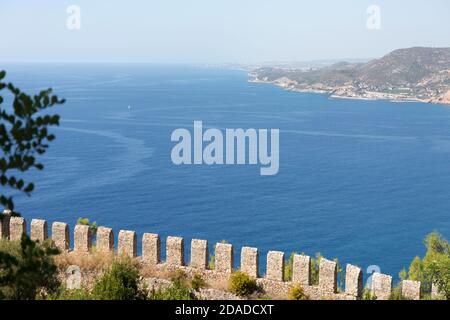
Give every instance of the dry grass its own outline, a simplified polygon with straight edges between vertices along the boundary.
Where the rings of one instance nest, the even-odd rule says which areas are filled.
[[[62,253],[55,257],[55,262],[60,269],[65,269],[70,266],[73,265],[79,266],[82,270],[97,271],[101,271],[107,269],[117,257],[112,253],[106,253],[94,252],[88,253],[71,252],[67,253]]]
[[[164,264],[152,265],[141,262],[139,266],[140,275],[145,278],[154,278],[165,279],[170,280],[178,276],[181,272],[185,273],[186,278],[189,282],[197,274],[201,276],[205,281],[206,288],[215,288],[213,289],[228,291],[228,279],[224,278],[220,276],[216,276],[212,271],[208,270],[195,270],[185,267],[171,267]]]
[[[166,268],[162,265],[152,265],[141,262],[140,264],[139,262],[139,271],[141,276],[145,278],[147,277],[165,279],[171,280],[176,274],[176,272],[177,271]]]

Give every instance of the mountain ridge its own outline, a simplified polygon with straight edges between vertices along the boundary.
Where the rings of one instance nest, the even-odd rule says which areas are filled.
[[[305,70],[271,67],[256,68],[250,72],[251,82],[272,83],[291,91],[328,93],[335,98],[372,99],[386,99],[398,101],[420,101],[434,103],[450,104],[450,48],[411,47],[395,50],[378,59],[373,59],[366,63],[339,62],[332,65],[314,69]]]

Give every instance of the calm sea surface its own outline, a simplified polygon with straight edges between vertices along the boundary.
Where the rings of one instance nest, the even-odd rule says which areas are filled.
[[[320,252],[328,258],[338,257],[343,264],[348,262],[364,267],[379,265],[381,271],[395,275],[416,256],[424,253],[423,238],[435,229],[450,239],[450,107],[417,103],[394,103],[382,101],[329,100],[325,95],[291,93],[270,85],[248,83],[246,72],[178,66],[112,65],[7,65],[8,78],[25,91],[32,92],[50,86],[68,102],[57,109],[62,118],[61,126],[53,130],[57,138],[43,159],[45,171],[27,176],[36,181],[36,189],[31,197],[16,197],[16,207],[26,217],[70,222],[72,228],[78,217],[87,217],[101,225],[110,226],[117,232],[121,229],[137,230],[139,239],[144,232],[159,233],[163,239],[169,235],[184,236],[187,250],[192,238],[208,239],[211,245],[224,239],[235,245],[236,265],[239,260],[240,247],[246,245],[260,248],[262,273],[267,250],[313,254]],[[174,144],[170,140],[171,131],[181,127],[192,129],[193,120],[202,120],[205,127],[228,128],[280,128],[280,172],[274,176],[260,176],[258,166],[174,166],[169,155]]]

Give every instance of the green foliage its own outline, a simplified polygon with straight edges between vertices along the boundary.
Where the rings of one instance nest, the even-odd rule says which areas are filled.
[[[424,267],[424,265],[421,260],[418,256],[416,256],[411,263],[409,268],[408,275],[408,276],[410,280],[419,281],[425,277],[426,277]]]
[[[202,288],[206,287],[205,286],[205,282],[201,275],[196,273],[191,281],[191,286],[193,290],[198,291]]]
[[[394,287],[389,297],[389,300],[408,300],[407,298],[403,296],[402,292],[402,288],[401,284],[398,284],[398,285]]]
[[[365,288],[363,293],[362,296],[362,300],[377,300],[377,296],[373,293],[372,292],[370,289],[366,288]]]
[[[290,281],[292,280],[293,266],[294,255],[298,253],[294,252],[292,252],[289,257],[285,264],[284,270],[284,274],[283,274],[285,282],[286,281]]]
[[[141,288],[139,284],[139,273],[137,268],[132,264],[130,260],[122,260],[120,261],[115,261],[107,271],[96,282],[92,291],[93,298],[97,300],[145,300],[147,297],[147,292],[145,288]]]
[[[409,267],[408,271],[404,270],[400,273],[401,279],[406,279],[420,281],[422,286],[422,290],[424,294],[430,294],[433,282],[437,285],[439,292],[443,294],[446,299],[450,300],[450,243],[437,232],[433,232],[427,236],[424,242],[427,249],[427,251],[423,259],[419,257],[415,257]]]
[[[257,290],[257,288],[256,281],[252,278],[246,274],[240,271],[235,271],[231,276],[229,284],[229,288],[231,292],[239,296],[246,296],[251,294]]]
[[[1,244],[0,249],[0,299],[29,300],[35,299],[38,294],[44,295],[56,292],[59,286],[59,282],[57,276],[57,267],[54,263],[53,256],[58,254],[58,250],[51,247],[47,242],[41,245],[31,240],[28,236],[24,234],[19,242],[12,242],[8,244]],[[6,242],[5,239],[0,242]]]
[[[87,218],[81,218],[81,217],[77,219],[77,225],[83,225],[90,226],[90,228],[93,234],[96,234],[98,226],[97,227],[97,222],[93,221],[95,222],[90,223],[89,219]]]
[[[23,173],[33,168],[41,170],[45,167],[37,161],[36,157],[44,154],[49,145],[47,144],[56,138],[54,135],[49,133],[49,127],[59,125],[59,115],[49,115],[46,111],[53,106],[64,103],[64,100],[60,100],[52,94],[52,89],[45,90],[32,97],[22,92],[12,84],[3,82],[6,72],[0,70],[0,94],[1,94],[3,89],[13,96],[12,107],[3,107],[4,97],[0,95],[0,143],[2,150],[2,156],[0,159],[0,182],[1,186],[30,195],[34,188],[34,184],[25,182],[23,179],[10,174],[10,172],[16,173]],[[2,192],[0,195],[0,203],[7,209],[14,211],[14,205],[12,196],[8,196]],[[37,116],[41,113],[46,113],[45,115]]]
[[[319,271],[320,261],[322,258],[322,256],[320,252],[317,252],[315,258],[314,258],[311,259],[311,281],[312,285],[318,285],[319,283]]]
[[[209,258],[208,267],[209,270],[214,270],[215,268],[215,256],[214,254],[210,254]]]
[[[188,287],[179,283],[172,283],[168,288],[162,289],[156,291],[151,294],[150,299],[155,300],[192,300],[193,298],[190,291]]]
[[[311,281],[313,285],[317,285],[318,284],[319,276],[319,268],[320,260],[322,257],[320,253],[316,253],[316,257],[311,259]],[[291,253],[288,259],[285,264],[284,273],[284,280],[287,281],[291,281],[292,279],[293,265],[294,255],[299,253],[294,252],[292,253]],[[304,255],[304,252],[300,254]]]
[[[299,284],[295,284],[295,285],[291,287],[289,291],[288,298],[290,300],[309,300],[309,296],[305,293],[303,289]]]
[[[318,285],[319,281],[319,277],[320,261],[322,257],[320,252],[315,254],[315,258],[311,258],[311,281],[312,285]],[[294,255],[298,253],[292,252],[285,264],[284,273],[284,281],[292,281],[293,263]],[[342,275],[343,270],[337,258],[333,260],[337,263],[337,270],[339,282],[339,288],[343,288],[342,281],[344,278]],[[304,253],[301,254],[304,255]]]
[[[178,283],[173,283],[168,287],[167,288],[158,290],[152,293],[150,297],[151,300],[192,300],[193,298],[190,291],[188,287],[182,284],[177,282]]]
[[[92,300],[93,298],[92,294],[86,289],[82,288],[78,289],[69,289],[64,286],[61,286],[58,291],[57,293],[46,296],[46,300]]]
[[[404,267],[399,273],[399,278],[402,280],[407,280],[408,278],[408,272]]]
[[[320,259],[322,259],[322,255],[318,251],[315,258],[311,258],[311,284],[314,285],[318,285],[319,283],[319,273]],[[294,254],[296,253],[292,253],[289,257],[289,259],[286,265],[284,272],[284,274],[286,281],[288,281],[292,280],[292,271],[294,263]]]
[[[336,258],[332,261],[336,262],[337,274],[337,281],[338,279],[337,288],[338,292],[340,292],[344,291],[344,284],[345,278],[343,273],[343,269],[338,259]]]
[[[172,282],[170,286],[155,291],[150,294],[150,299],[155,300],[191,300],[194,298],[188,285],[187,284],[187,279],[185,273],[177,270],[175,274],[171,279]]]

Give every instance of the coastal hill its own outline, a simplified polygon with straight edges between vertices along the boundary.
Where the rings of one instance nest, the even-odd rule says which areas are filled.
[[[370,99],[387,99],[399,101],[419,101],[450,104],[450,48],[436,48],[414,47],[415,48],[399,49],[392,52],[379,59],[372,60],[366,63],[357,63],[341,62],[320,68],[314,68],[303,70],[293,68],[265,67],[255,69],[250,72],[252,82],[272,83],[292,91],[330,93],[332,97],[339,98]]]

